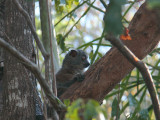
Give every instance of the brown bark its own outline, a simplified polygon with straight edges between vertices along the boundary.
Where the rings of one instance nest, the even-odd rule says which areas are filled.
[[[33,76],[29,70],[28,70],[21,64],[19,62],[16,58],[6,51],[5,50],[5,54],[4,59],[5,57],[4,66],[4,72],[3,81],[4,85],[3,90],[4,94],[3,95],[3,112],[2,119],[5,120],[34,120],[35,118],[35,94],[33,81],[35,80],[34,76]],[[33,38],[30,29],[25,21],[26,21],[19,11],[16,8],[12,1],[13,0],[6,0],[6,4],[5,13],[5,32],[9,39],[6,38],[6,40],[29,59],[33,61],[34,59],[32,55],[33,55]],[[34,19],[34,2],[30,1],[23,0],[19,0],[24,9],[26,9],[30,15],[31,18]]]
[[[109,93],[114,87],[117,84],[130,72],[134,69],[134,67],[115,47],[113,47],[98,61],[93,65],[89,68],[89,69],[85,74],[86,76],[84,81],[80,83],[76,83],[71,86],[61,97],[61,99],[69,99],[72,101],[78,98],[89,98],[94,99],[100,102],[103,100],[107,93]],[[139,9],[132,20],[129,26],[130,36],[131,34],[132,40],[130,41],[123,41],[126,46],[140,59],[142,59],[154,49],[158,43],[160,39],[160,33],[159,16],[158,11],[160,14],[159,10],[149,10],[146,6],[146,4],[143,4]]]
[[[2,96],[2,85],[3,87],[2,83],[3,71],[3,66],[4,62],[3,64],[4,56],[4,52],[2,48],[0,48],[0,118],[1,120],[2,112],[3,105]],[[0,38],[4,38],[4,5],[5,1],[4,0],[0,0]]]

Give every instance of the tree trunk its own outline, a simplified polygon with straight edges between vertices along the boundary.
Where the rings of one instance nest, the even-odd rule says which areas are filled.
[[[5,52],[4,72],[3,83],[4,81],[3,92],[3,117],[2,115],[3,120],[34,120],[35,118],[35,90],[35,86],[33,83],[34,80],[35,82],[35,78],[29,70],[28,70],[21,64],[19,62],[16,58],[6,51]],[[19,11],[17,9],[12,1],[13,0],[6,0],[5,6],[6,4],[5,13],[5,25],[5,32],[9,39],[5,38],[6,40],[29,59],[33,61],[34,61],[33,54],[33,49],[34,51],[33,44],[33,38],[29,27],[26,22],[26,21]],[[32,20],[34,20],[34,2],[26,0],[19,0],[19,1],[22,6],[29,14]]]
[[[3,72],[3,68],[4,62],[3,64],[4,56],[4,52],[2,48],[0,48],[0,120],[1,120],[2,112],[3,105],[2,98],[2,90],[3,92],[2,87],[3,86],[2,83]],[[3,38],[4,38],[4,5],[5,1],[4,0],[0,0],[0,37]]]
[[[72,85],[61,97],[61,99],[69,99],[72,101],[78,98],[89,98],[94,99],[100,102],[104,99],[104,98],[114,87],[117,84],[130,72],[134,69],[134,67],[115,47],[113,47],[102,58],[89,68],[89,69],[85,74],[85,79],[82,83],[78,82]],[[158,14],[159,10],[151,10],[147,9],[146,4],[145,2],[139,9],[132,20],[129,26],[129,29],[132,40],[128,41],[123,41],[126,46],[139,58],[142,59],[154,49],[159,42],[160,38],[160,26],[159,21],[160,15]]]

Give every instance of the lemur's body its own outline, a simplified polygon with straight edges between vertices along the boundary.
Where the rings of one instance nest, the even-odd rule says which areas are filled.
[[[90,65],[87,59],[88,56],[87,55],[84,51],[80,50],[72,50],[68,52],[63,61],[62,68],[58,71],[56,75],[57,85],[57,92],[58,96],[62,95],[66,89],[70,86],[75,82],[77,81],[81,81],[83,76],[82,76],[84,69],[85,68],[89,66]]]

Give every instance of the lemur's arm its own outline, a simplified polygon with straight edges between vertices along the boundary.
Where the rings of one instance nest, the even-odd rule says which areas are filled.
[[[84,75],[80,74],[77,74],[75,78],[74,76],[74,79],[66,82],[61,83],[57,83],[58,89],[58,96],[62,95],[68,87],[69,87],[76,82],[80,82],[84,80]]]

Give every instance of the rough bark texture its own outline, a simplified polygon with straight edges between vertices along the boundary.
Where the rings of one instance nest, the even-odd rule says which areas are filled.
[[[0,118],[1,120],[2,112],[3,105],[2,100],[2,83],[3,69],[3,64],[4,66],[3,62],[4,58],[4,53],[3,55],[4,52],[2,48],[0,48]],[[4,38],[4,0],[0,0],[0,37],[3,38]]]
[[[4,94],[3,95],[3,112],[2,119],[5,120],[34,120],[35,118],[35,106],[34,87],[33,83],[34,77],[29,70],[26,69],[23,65],[18,62],[18,60],[6,51],[5,52],[4,72],[3,83],[4,83],[3,90]],[[21,14],[16,8],[12,0],[6,0],[5,6],[6,4],[5,13],[5,24],[5,31],[7,35],[9,38],[9,40],[6,39],[7,41],[28,58],[33,61],[33,55],[32,57],[33,51],[33,40],[32,35],[30,29],[25,21],[24,17]],[[34,2],[26,0],[19,0],[20,3],[23,7],[30,15],[33,20],[34,18]]]
[[[85,74],[86,76],[84,81],[80,83],[76,83],[71,86],[61,97],[61,99],[69,99],[72,101],[78,98],[91,98],[97,100],[97,101],[102,102],[102,101],[106,95],[108,93],[113,89],[115,85],[121,81],[126,75],[134,69],[134,66],[114,47],[113,47],[102,58],[89,68],[89,69]],[[140,59],[142,59],[153,50],[158,43],[160,39],[160,26],[159,21],[160,19],[158,14],[159,10],[151,10],[147,9],[146,4],[143,4],[139,9],[132,20],[129,26],[130,36],[131,34],[132,40],[130,41],[123,41],[128,48]]]

